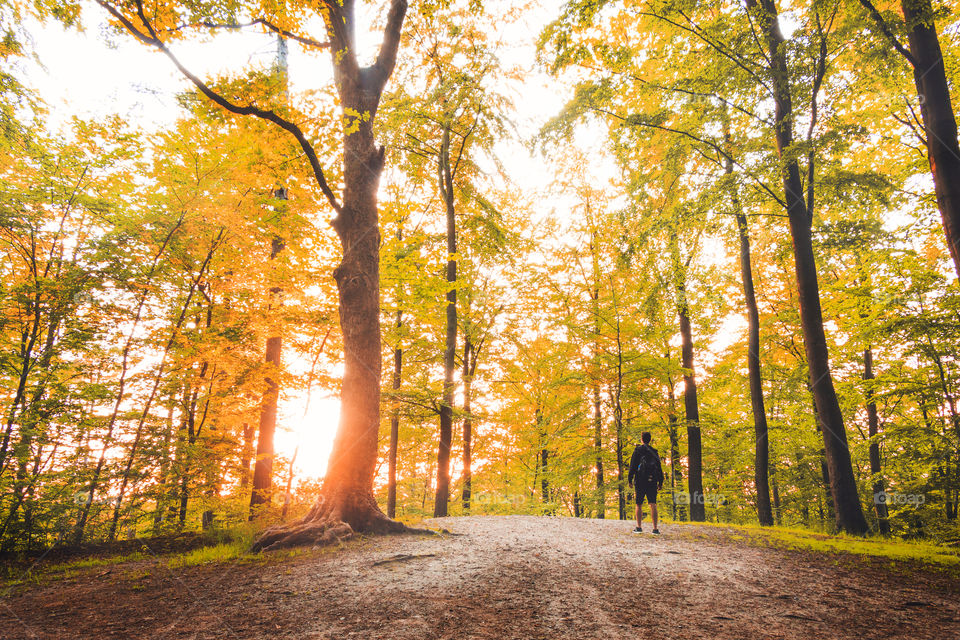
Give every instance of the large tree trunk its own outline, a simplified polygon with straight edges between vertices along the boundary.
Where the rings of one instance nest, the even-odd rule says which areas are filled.
[[[775,104],[775,141],[783,163],[781,171],[784,188],[784,196],[792,239],[798,289],[799,309],[811,384],[822,429],[838,529],[858,535],[866,533],[868,529],[857,490],[842,414],[833,384],[820,302],[818,278],[811,231],[812,213],[803,197],[803,184],[796,155],[793,151],[793,123],[795,116],[792,106],[785,40],[781,32],[775,0],[751,0],[745,0],[747,9],[758,16],[767,41],[773,97]]]
[[[446,312],[446,325],[444,359],[444,380],[442,401],[440,409],[440,433],[438,453],[437,482],[434,510],[434,517],[443,517],[447,515],[449,496],[449,464],[452,439],[454,388],[454,380],[457,333],[457,262],[456,257],[457,249],[456,226],[452,173],[450,162],[450,130],[448,126],[444,129],[439,158],[439,169],[440,189],[446,209],[447,241],[448,260],[446,267],[446,279],[448,284]]]
[[[372,491],[378,450],[381,366],[379,290],[379,233],[377,193],[384,160],[384,149],[375,147],[372,125],[383,88],[393,68],[400,30],[407,7],[404,0],[393,0],[388,16],[384,42],[376,62],[372,67],[359,68],[353,46],[353,3],[344,1],[344,9],[330,11],[328,26],[336,41],[331,48],[344,117],[351,123],[343,137],[343,202],[332,224],[342,244],[343,258],[334,273],[339,295],[339,315],[344,347],[344,372],[341,389],[341,416],[319,499],[304,517],[288,526],[267,529],[252,547],[257,550],[312,543],[330,543],[356,532],[400,532],[410,530],[403,524],[390,519],[380,511]]]
[[[825,448],[821,448],[818,452],[818,460],[820,468],[822,484],[821,489],[827,515],[827,520],[834,524],[836,517],[836,512],[832,494],[830,477]],[[818,411],[815,399],[811,393],[811,398],[812,410],[817,433],[822,435],[821,422],[818,415]]]
[[[884,492],[884,484],[882,476],[880,449],[878,438],[879,428],[879,420],[874,391],[870,386],[875,377],[873,373],[873,356],[871,347],[867,347],[864,351],[864,364],[863,379],[867,386],[865,393],[868,423],[869,447],[869,454],[871,473],[873,477],[873,487],[875,509],[878,520],[878,528],[881,534],[889,536],[890,530],[888,515],[888,508],[885,500],[876,498]]]
[[[943,57],[934,20],[934,13],[930,0],[901,0],[901,5],[909,31],[908,39],[910,52],[913,58],[913,71],[925,133],[929,164],[933,178],[937,202],[941,217],[948,247],[958,276],[960,276],[960,146],[958,142],[958,131],[950,94]]]
[[[908,50],[900,42],[891,27],[870,0],[859,0],[879,27],[883,35],[891,44],[912,66],[914,82],[918,97],[926,147],[938,206],[941,216],[946,240],[956,271],[960,277],[960,150],[956,120],[949,91],[949,85],[935,22],[936,15],[931,0],[900,0],[908,36]]]

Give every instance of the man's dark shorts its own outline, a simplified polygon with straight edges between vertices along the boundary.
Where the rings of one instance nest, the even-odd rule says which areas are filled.
[[[637,483],[635,486],[636,501],[638,505],[642,504],[645,497],[649,504],[657,504],[657,485],[654,483]]]

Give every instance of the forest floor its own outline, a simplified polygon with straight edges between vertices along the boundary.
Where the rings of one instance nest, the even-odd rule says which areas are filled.
[[[293,638],[311,640],[350,638],[400,639],[609,638],[709,638],[713,640],[752,638],[911,638],[960,638],[960,582],[956,571],[905,561],[842,553],[781,548],[765,538],[724,526],[662,525],[663,536],[632,533],[629,521],[516,516],[486,516],[428,520],[426,525],[448,529],[451,535],[374,537],[349,541],[340,548],[311,550],[291,555],[271,554],[177,568],[163,556],[90,567],[52,579],[9,587],[0,602],[0,639],[162,639]]]

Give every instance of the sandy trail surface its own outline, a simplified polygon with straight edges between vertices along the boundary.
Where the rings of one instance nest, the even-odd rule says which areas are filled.
[[[0,601],[0,639],[156,638],[161,639],[293,638],[314,640],[348,638],[420,639],[504,638],[708,638],[712,640],[751,638],[915,638],[960,639],[960,584],[946,574],[886,561],[775,549],[747,542],[733,529],[664,524],[662,537],[632,534],[630,522],[524,516],[437,518],[427,524],[449,530],[452,535],[381,537],[351,541],[339,550],[318,550],[291,558],[215,564],[171,570],[165,558],[94,568],[73,577],[11,592]]]

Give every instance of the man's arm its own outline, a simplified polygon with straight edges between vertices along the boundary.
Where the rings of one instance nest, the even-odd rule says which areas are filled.
[[[628,484],[633,485],[634,478],[636,469],[638,465],[640,452],[639,447],[635,447],[631,458],[628,475]]]
[[[662,467],[661,459],[658,453],[656,457],[657,462],[658,482],[658,490],[662,488],[664,480],[664,475]]]

